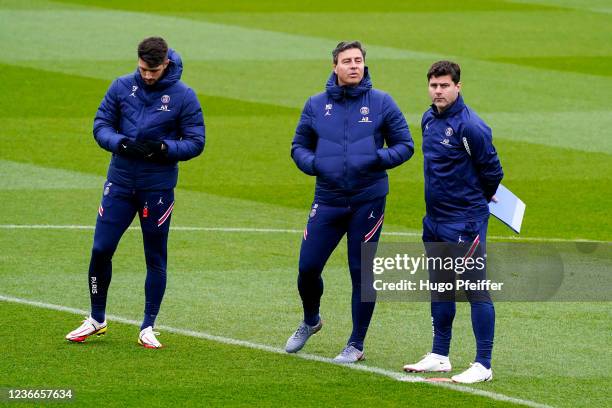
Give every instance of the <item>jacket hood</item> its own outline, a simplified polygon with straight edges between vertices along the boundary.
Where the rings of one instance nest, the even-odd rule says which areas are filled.
[[[432,111],[435,117],[441,118],[451,116],[460,111],[466,106],[464,102],[461,94],[460,93],[454,103],[441,113],[438,113],[437,107],[433,103],[431,106]]]
[[[337,82],[337,76],[335,72],[332,72],[326,83],[326,92],[334,99],[342,99],[344,96],[353,98],[359,96],[372,88],[372,84],[367,65],[364,69],[364,75],[358,86],[339,86]]]
[[[170,61],[166,70],[161,79],[151,86],[146,85],[142,79],[138,67],[135,73],[136,80],[141,87],[146,87],[147,89],[158,90],[164,89],[176,83],[181,79],[183,68],[182,60],[179,54],[171,48],[168,49],[168,58]]]

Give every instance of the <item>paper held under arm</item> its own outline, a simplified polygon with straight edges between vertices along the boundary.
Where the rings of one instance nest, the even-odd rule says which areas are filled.
[[[490,213],[501,221],[517,233],[520,233],[523,218],[526,206],[525,203],[504,186],[500,184],[495,194],[498,202],[491,201],[489,204]]]

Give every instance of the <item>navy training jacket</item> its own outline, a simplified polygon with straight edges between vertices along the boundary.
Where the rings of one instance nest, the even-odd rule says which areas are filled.
[[[170,49],[168,55],[170,62],[162,78],[151,87],[144,83],[138,70],[134,73],[120,77],[112,83],[100,105],[95,118],[93,129],[94,138],[101,147],[113,153],[108,170],[107,181],[129,188],[144,190],[157,190],[175,188],[178,176],[178,161],[190,160],[202,153],[205,142],[205,128],[201,106],[193,90],[180,81],[183,69],[181,58],[174,50]],[[168,147],[168,161],[163,163],[126,158],[117,154],[119,143],[125,137],[138,140],[163,141]]]
[[[384,92],[372,88],[370,77],[366,66],[362,81],[357,87],[338,86],[336,73],[332,73],[327,82],[325,92],[310,97],[305,104],[296,131],[292,144],[291,155],[298,168],[308,175],[316,175],[315,201],[328,205],[343,206],[372,200],[387,195],[389,188],[386,170],[397,166],[408,160],[413,155],[414,145],[405,118],[392,98]]]
[[[466,222],[485,219],[489,216],[488,202],[490,201],[503,177],[503,171],[493,144],[491,130],[481,118],[465,104],[460,94],[456,101],[442,113],[438,113],[434,105],[424,113],[421,124],[423,135],[422,149],[424,156],[425,196],[427,216],[438,222]]]

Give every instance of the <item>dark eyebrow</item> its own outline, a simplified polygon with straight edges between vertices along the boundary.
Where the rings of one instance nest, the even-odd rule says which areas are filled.
[[[154,68],[150,68],[144,67],[140,65],[139,64],[139,69],[146,71],[157,71],[163,68],[164,67],[159,66]]]

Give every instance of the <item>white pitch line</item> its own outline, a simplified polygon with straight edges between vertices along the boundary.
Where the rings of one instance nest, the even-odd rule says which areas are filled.
[[[349,369],[371,373],[380,375],[403,382],[419,382],[447,388],[458,391],[488,398],[536,408],[554,408],[547,405],[528,400],[521,399],[489,391],[472,388],[451,383],[437,382],[429,382],[423,377],[392,371],[377,367],[368,366],[360,364],[337,364],[330,358],[305,353],[291,354],[286,353],[282,348],[221,336],[213,335],[208,333],[159,325],[156,329],[181,335],[208,340],[224,344],[240,346],[296,358],[337,365]],[[0,301],[15,303],[86,316],[90,313],[85,310],[4,295],[0,295]],[[115,315],[107,315],[107,320],[140,327],[141,322]]]
[[[283,233],[302,234],[304,230],[293,229],[271,228],[228,227],[200,227],[172,226],[171,229],[175,231],[192,231],[215,232],[242,233]],[[61,230],[94,230],[96,226],[90,225],[58,225],[36,224],[0,224],[0,229],[38,229]],[[574,242],[597,243],[610,243],[611,241],[580,239],[575,239],[540,237],[497,236],[489,236],[487,237],[496,240],[505,240],[527,242]],[[421,232],[393,231],[387,232],[383,231],[381,235],[392,236],[421,237]],[[140,231],[140,227],[134,226],[127,229]]]

